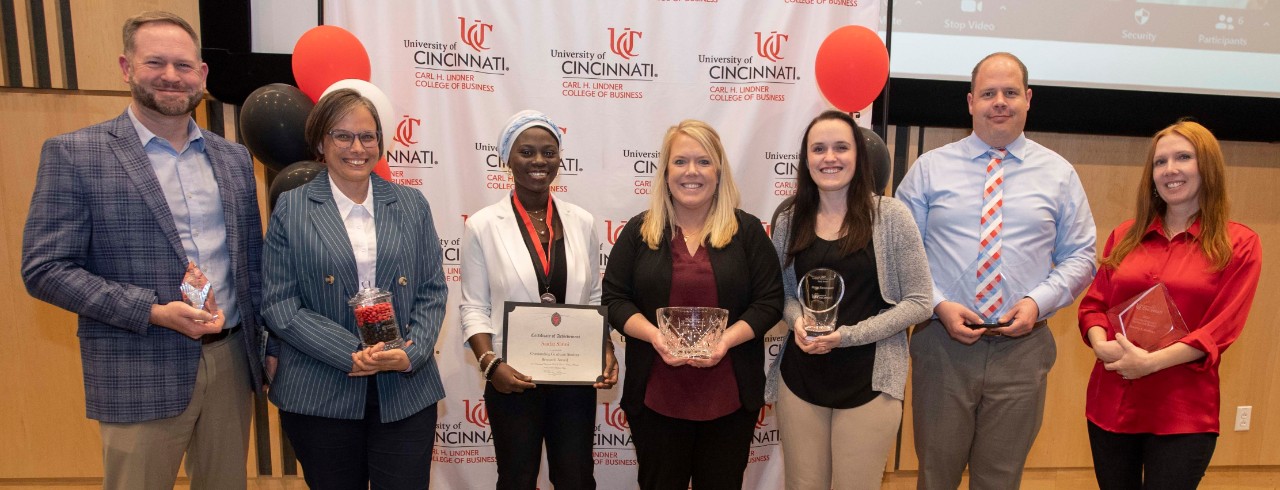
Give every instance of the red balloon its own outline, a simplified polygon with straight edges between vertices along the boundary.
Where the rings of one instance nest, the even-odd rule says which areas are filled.
[[[346,79],[357,79],[369,81],[371,77],[371,66],[369,56],[363,44],[350,32],[337,26],[323,25],[309,30],[302,35],[295,45],[292,57],[292,69],[298,86],[313,102],[317,102],[326,88],[336,82]]]
[[[883,42],[875,32],[865,27],[850,25],[834,30],[823,42],[816,53],[815,70],[817,84],[827,101],[844,112],[852,112],[864,109],[879,95],[888,79],[889,67],[888,53]]]
[[[376,164],[374,168],[373,172],[384,179],[384,180],[391,181],[391,173],[389,165],[385,156],[385,154]]]

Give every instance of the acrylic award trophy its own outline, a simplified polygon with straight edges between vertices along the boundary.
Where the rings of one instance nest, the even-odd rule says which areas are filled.
[[[1176,342],[1190,333],[1179,311],[1169,295],[1167,287],[1161,282],[1156,285],[1107,311],[1107,315],[1113,327],[1133,344],[1150,352],[1155,352]]]

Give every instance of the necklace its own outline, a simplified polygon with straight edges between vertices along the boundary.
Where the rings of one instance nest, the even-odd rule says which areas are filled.
[[[535,221],[542,224],[541,228],[534,226],[540,236],[546,236],[547,232],[546,215],[545,217],[546,210],[545,208],[538,211],[526,210],[526,214]]]
[[[537,230],[537,234],[545,236],[550,232],[545,250],[539,239],[532,239],[534,248],[541,267],[542,274],[538,277],[539,285],[543,286],[543,293],[540,297],[541,303],[556,303],[557,299],[554,294],[549,292],[552,272],[554,268],[554,232],[548,224],[544,222],[544,226],[542,230]],[[530,215],[513,191],[512,196],[513,206],[522,220],[531,239],[536,227],[530,219]],[[546,207],[538,212],[547,216],[551,216],[553,207],[552,197],[548,194]],[[540,218],[539,223],[544,221]]]

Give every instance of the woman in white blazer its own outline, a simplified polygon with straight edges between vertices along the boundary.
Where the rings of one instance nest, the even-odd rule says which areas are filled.
[[[550,480],[557,489],[595,489],[592,458],[596,389],[609,389],[617,382],[617,364],[611,340],[605,339],[606,365],[601,381],[592,386],[534,385],[529,377],[501,358],[503,307],[505,301],[593,305],[600,304],[601,287],[598,257],[599,244],[593,216],[584,209],[551,196],[550,189],[559,171],[562,133],[545,115],[528,109],[511,116],[499,138],[499,154],[514,179],[514,192],[477,212],[466,221],[462,251],[462,298],[460,309],[463,332],[487,381],[484,394],[498,467],[497,489],[535,489],[544,441],[546,445]]]

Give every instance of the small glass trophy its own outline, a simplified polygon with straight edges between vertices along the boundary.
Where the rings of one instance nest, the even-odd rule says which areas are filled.
[[[722,308],[700,307],[667,307],[656,310],[660,334],[672,355],[679,358],[694,359],[707,359],[711,357],[712,350],[723,334],[727,326],[728,311]]]
[[[797,294],[799,298],[805,323],[804,329],[809,339],[828,334],[835,330],[838,317],[838,307],[844,293],[844,282],[842,276],[834,270],[827,268],[818,268],[811,270],[802,277],[797,287]]]
[[[1107,311],[1107,315],[1113,327],[1117,328],[1134,345],[1150,352],[1155,352],[1174,343],[1190,333],[1179,311],[1169,295],[1167,287],[1161,282],[1156,285]]]
[[[349,304],[353,309],[363,348],[369,348],[380,342],[384,343],[384,350],[403,348],[404,342],[400,334],[399,328],[392,302],[392,293],[375,287],[360,289],[350,300]]]
[[[194,262],[189,261],[185,274],[179,288],[184,302],[195,308],[204,310],[214,315],[210,322],[216,321],[218,309],[210,281]]]

